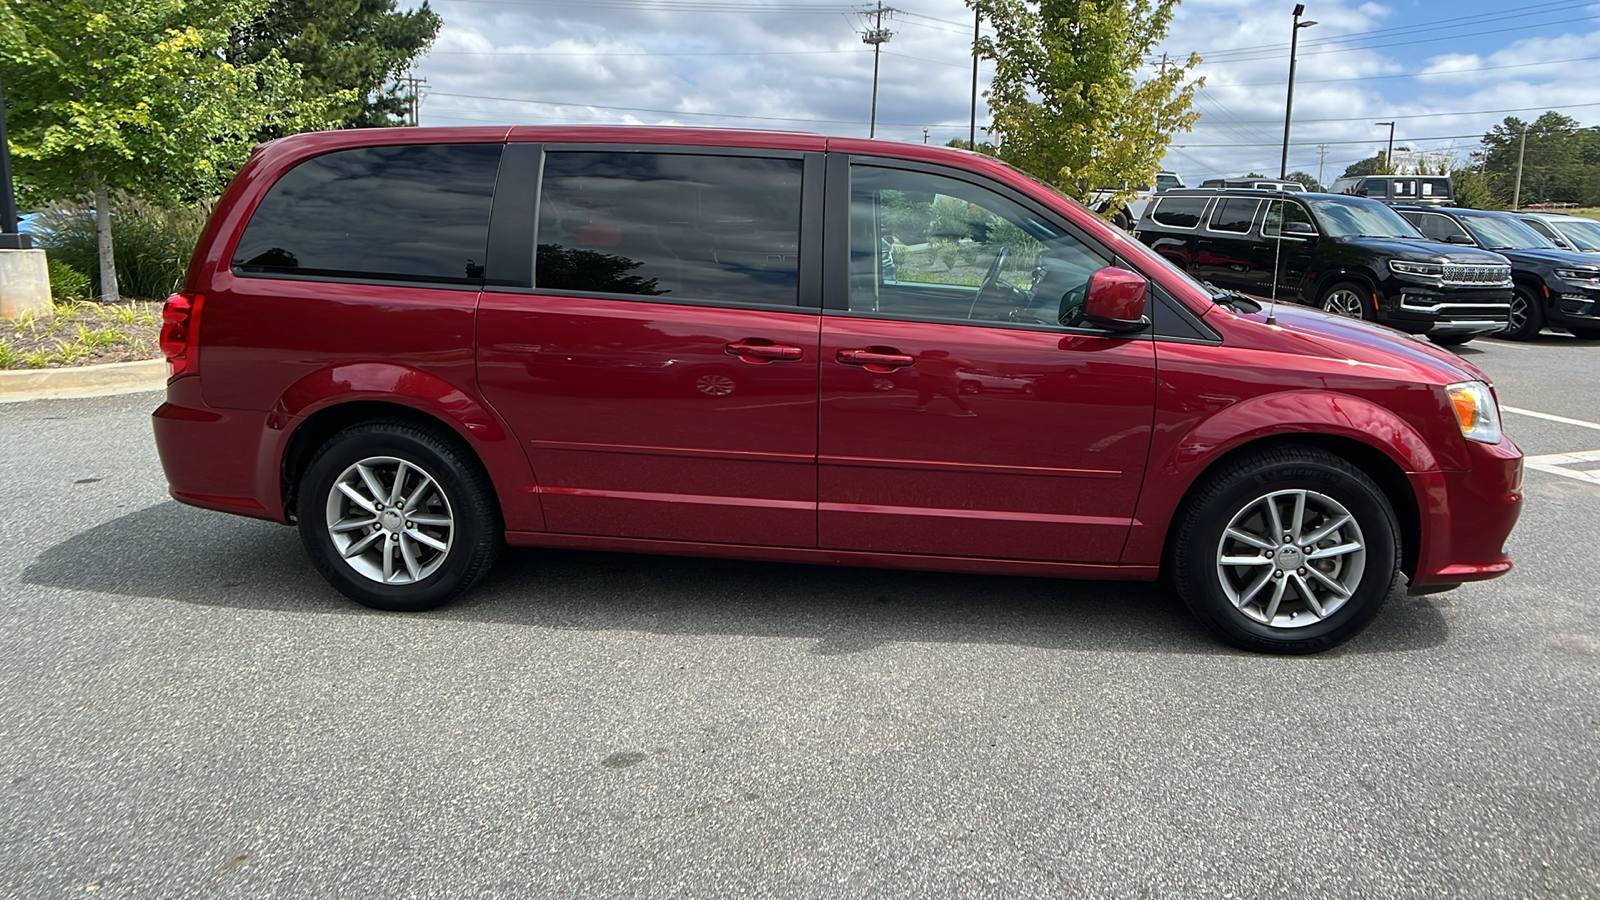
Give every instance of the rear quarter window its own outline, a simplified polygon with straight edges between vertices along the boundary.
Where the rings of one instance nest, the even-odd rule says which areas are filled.
[[[497,144],[443,144],[360,148],[329,153],[301,163],[278,179],[255,211],[235,251],[232,264],[242,274],[293,275],[466,284],[482,283],[490,212],[502,147]]]
[[[1199,223],[1210,198],[1202,197],[1170,197],[1162,199],[1152,215],[1155,222],[1166,226],[1180,228],[1195,228]]]

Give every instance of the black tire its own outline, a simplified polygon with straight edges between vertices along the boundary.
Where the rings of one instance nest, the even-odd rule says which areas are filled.
[[[389,611],[423,611],[441,606],[473,587],[490,569],[498,555],[502,539],[501,518],[489,480],[476,460],[448,436],[399,421],[376,421],[354,426],[334,435],[314,454],[297,491],[298,524],[302,542],[319,572],[340,592],[366,606]],[[340,481],[382,512],[375,513],[335,486]],[[382,565],[394,567],[393,581],[386,581],[390,573]],[[330,529],[330,514],[338,515],[335,527]],[[365,462],[365,474],[356,466]]]
[[[1573,336],[1579,340],[1592,341],[1600,340],[1600,328],[1580,327],[1568,327]]]
[[[1508,324],[1497,336],[1508,339],[1522,341],[1529,340],[1537,336],[1544,326],[1544,318],[1537,294],[1530,287],[1519,284],[1514,287]]]
[[[1372,321],[1376,319],[1376,312],[1371,297],[1371,291],[1366,286],[1354,281],[1343,281],[1331,285],[1318,300],[1318,307],[1325,311],[1338,315]]]
[[[1385,495],[1368,476],[1343,459],[1316,448],[1288,446],[1240,457],[1203,478],[1175,521],[1167,565],[1177,591],[1196,618],[1227,643],[1253,652],[1301,654],[1323,651],[1348,640],[1369,624],[1396,583],[1401,551],[1395,515]],[[1272,533],[1272,551],[1238,539],[1233,535],[1272,527],[1265,504],[1275,504],[1284,528],[1291,526],[1296,492],[1300,492],[1303,514],[1293,542],[1283,543],[1283,534]],[[1348,513],[1352,522],[1319,539],[1315,532],[1343,515]],[[1304,598],[1307,590],[1327,608],[1323,616]],[[1306,554],[1301,540],[1317,537],[1314,554]],[[1332,582],[1349,589],[1346,600],[1326,586]],[[1245,562],[1253,552],[1263,561]],[[1312,568],[1326,576],[1319,581]]]
[[[1113,222],[1117,228],[1126,231],[1132,231],[1134,223],[1127,209],[1121,209],[1114,215]]]
[[[1479,335],[1470,333],[1466,334],[1453,333],[1451,334],[1429,335],[1429,340],[1440,346],[1458,346],[1466,344]]]

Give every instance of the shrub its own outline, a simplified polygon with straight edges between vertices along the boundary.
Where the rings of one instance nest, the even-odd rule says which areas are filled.
[[[71,265],[52,256],[48,256],[48,275],[52,300],[57,303],[69,303],[74,301],[90,299],[95,295],[93,282],[89,277]]]
[[[168,210],[142,201],[121,198],[113,202],[112,229],[114,255],[120,292],[129,298],[162,299],[178,289],[205,218],[205,210],[198,208]],[[100,296],[97,232],[94,210],[72,206],[57,206],[42,212],[34,227],[39,234],[39,242],[54,258],[79,273],[87,273],[92,296]]]

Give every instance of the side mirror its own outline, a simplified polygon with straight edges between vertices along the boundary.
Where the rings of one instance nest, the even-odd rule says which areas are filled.
[[[1311,237],[1317,235],[1315,228],[1307,222],[1290,221],[1283,224],[1281,231],[1282,235],[1295,236]]]
[[[1469,236],[1462,234],[1451,234],[1446,237],[1445,242],[1451,244],[1456,244],[1474,246],[1474,242]]]
[[[1145,313],[1148,284],[1145,278],[1134,272],[1117,267],[1105,267],[1094,272],[1090,279],[1085,300],[1084,322],[1089,325],[1119,332],[1137,332],[1149,326]]]

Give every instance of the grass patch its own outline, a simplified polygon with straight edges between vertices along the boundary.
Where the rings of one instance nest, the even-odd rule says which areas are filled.
[[[27,315],[10,322],[0,322],[0,369],[54,368],[159,358],[159,303],[139,302],[108,306],[87,302],[57,304],[54,315]]]

